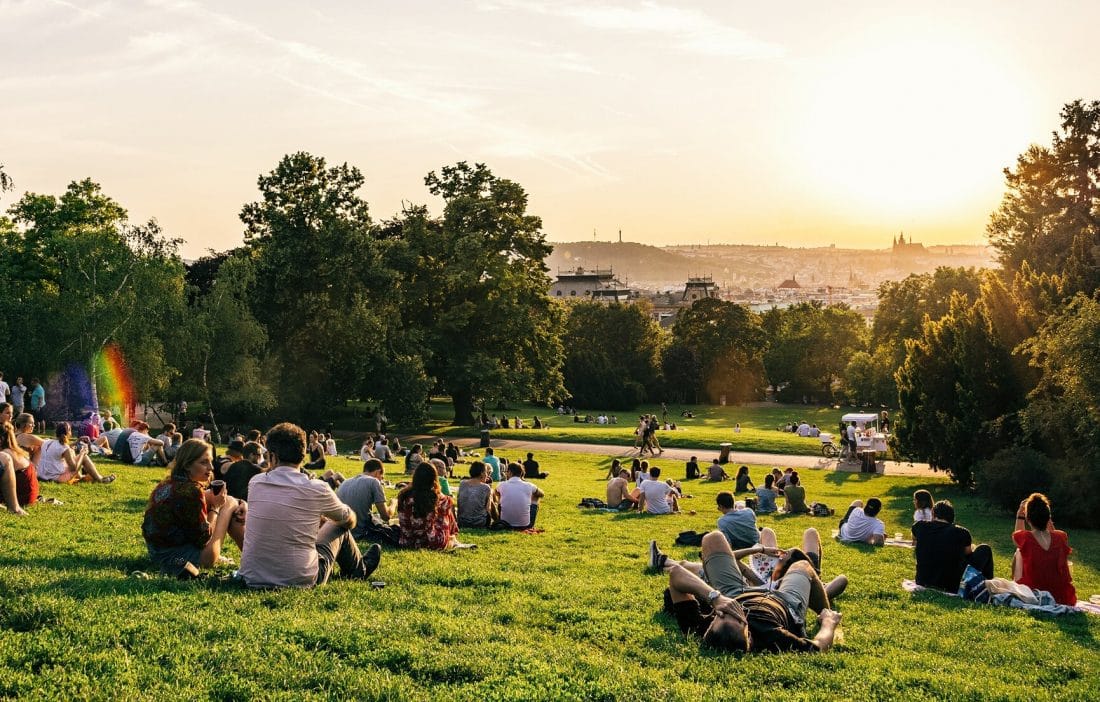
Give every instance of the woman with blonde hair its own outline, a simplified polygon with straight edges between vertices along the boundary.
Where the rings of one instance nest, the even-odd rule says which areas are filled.
[[[209,485],[213,472],[213,454],[211,445],[199,439],[189,439],[182,444],[169,468],[169,475],[152,490],[142,525],[142,531],[150,558],[165,573],[179,576],[194,575],[197,568],[206,568],[232,562],[221,556],[222,543],[228,534],[241,549],[243,543],[247,505],[227,494],[223,484],[212,490]]]
[[[86,444],[81,443],[79,451],[75,451],[70,445],[72,434],[71,425],[67,422],[59,422],[55,428],[56,439],[47,440],[41,445],[37,467],[38,477],[42,480],[66,483],[85,481],[93,481],[99,483],[109,483],[115,481],[116,475],[102,476],[98,471],[87,453],[88,449]],[[30,426],[34,427],[32,418]]]

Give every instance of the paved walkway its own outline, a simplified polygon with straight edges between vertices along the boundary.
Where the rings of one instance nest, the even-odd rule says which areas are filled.
[[[829,459],[819,456],[774,454],[732,451],[730,455],[730,463],[768,465],[801,469],[830,470],[845,472],[859,472],[859,463],[843,463],[836,459]],[[497,452],[530,451],[557,451],[595,454],[623,458],[637,457],[637,450],[630,446],[539,441],[493,439],[491,444]],[[878,474],[908,476],[931,477],[944,474],[933,472],[927,464],[889,461],[878,461]],[[685,448],[666,448],[657,460],[686,462],[692,456],[697,456],[702,472],[718,454],[714,450]],[[476,449],[480,440],[472,439],[448,439],[464,449]],[[432,436],[412,437],[417,441],[431,443]]]

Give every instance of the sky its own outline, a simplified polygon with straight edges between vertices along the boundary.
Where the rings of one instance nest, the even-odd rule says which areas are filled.
[[[0,199],[4,209],[23,191],[60,194],[69,182],[90,176],[139,221],[155,217],[190,258],[241,243],[240,207],[258,197],[256,180],[288,152],[305,151],[360,168],[367,179],[362,192],[376,220],[392,218],[407,201],[442,208],[422,184],[425,174],[457,161],[484,162],[496,175],[521,183],[550,241],[623,240],[649,244],[728,243],[885,248],[900,230],[924,244],[983,243],[986,222],[1003,195],[1003,171],[1032,143],[1048,144],[1064,102],[1100,98],[1100,3],[1089,1],[790,2],[574,0],[203,2],[196,0],[0,0],[0,161],[17,188]]]

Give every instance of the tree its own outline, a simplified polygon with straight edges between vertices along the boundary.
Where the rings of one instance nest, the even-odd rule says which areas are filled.
[[[773,308],[764,314],[762,323],[767,335],[767,350],[764,355],[764,363],[769,383],[780,390],[780,396],[795,401],[808,397],[832,400],[835,384],[843,377],[846,366],[853,355],[866,347],[867,331],[863,316],[844,305],[825,305],[818,301],[797,304],[786,309]]]
[[[8,242],[20,265],[9,268],[17,306],[24,349],[36,356],[24,369],[42,374],[74,363],[89,370],[95,367],[95,358],[111,343],[120,346],[140,396],[150,399],[163,391],[176,372],[164,360],[163,340],[172,336],[172,329],[164,321],[182,302],[183,266],[175,252],[179,241],[165,237],[154,220],[142,225],[130,225],[125,210],[90,179],[72,183],[61,197],[28,193],[9,210],[18,229],[7,232]],[[91,377],[94,395],[96,377]]]
[[[996,248],[1003,267],[1010,273],[1020,271],[1026,261],[1036,273],[1065,276],[1067,297],[1079,292],[1090,294],[1100,286],[1100,100],[1089,103],[1078,100],[1063,106],[1059,131],[1054,131],[1051,147],[1034,145],[1018,157],[1015,170],[1004,169],[1007,191],[998,210],[992,215],[987,231],[991,244]]]
[[[567,305],[562,341],[566,356],[564,367],[565,387],[575,406],[629,409],[646,399],[657,400],[661,387],[660,367],[659,363],[663,332],[650,315],[651,309],[645,302],[627,305],[616,303],[607,304],[591,301],[581,301]]]
[[[432,219],[424,206],[407,206],[402,214],[398,235],[391,226],[384,231],[400,240],[390,261],[401,269],[402,318],[421,332],[426,369],[452,398],[455,424],[473,424],[475,403],[480,400],[547,400],[563,395],[561,367],[564,354],[559,336],[562,313],[548,295],[550,283],[543,260],[552,251],[541,230],[541,218],[527,214],[527,196],[520,184],[494,176],[484,164],[459,163],[429,174],[424,181],[431,194],[444,198],[443,217]]]
[[[685,346],[695,354],[701,371],[700,384],[692,390],[716,403],[725,395],[727,402],[738,403],[762,397],[764,374],[762,359],[765,341],[760,317],[744,306],[713,298],[704,298],[694,302],[691,307],[681,311],[673,327],[671,347]],[[684,352],[672,352],[682,357]]]
[[[411,367],[395,360],[407,356],[408,350],[403,348],[395,289],[396,274],[385,265],[383,245],[373,236],[367,203],[356,194],[365,181],[359,170],[346,164],[329,168],[324,159],[304,152],[285,156],[272,172],[259,178],[261,200],[245,205],[240,216],[246,227],[245,242],[256,265],[256,281],[252,296],[252,312],[266,329],[273,358],[280,373],[279,400],[285,411],[295,416],[314,416],[336,403],[354,397],[367,400],[384,385],[377,378]],[[386,398],[395,403],[410,403],[406,408],[386,406],[389,412],[407,417],[423,412],[427,389],[419,395]]]
[[[903,451],[928,462],[934,468],[947,470],[953,479],[963,485],[970,484],[975,464],[1011,444],[1018,432],[1015,414],[1022,406],[1023,394],[1012,373],[1009,352],[996,337],[984,302],[970,303],[965,296],[957,293],[952,297],[948,314],[937,321],[926,320],[919,338],[907,342],[907,357],[896,375],[900,408],[895,425],[895,439]]]

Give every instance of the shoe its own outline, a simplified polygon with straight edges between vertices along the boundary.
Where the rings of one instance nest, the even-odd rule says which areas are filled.
[[[655,540],[651,540],[649,543],[649,568],[653,570],[662,570],[667,560],[667,555],[662,553],[658,548]]]
[[[364,578],[368,578],[378,567],[380,563],[381,554],[382,550],[380,544],[373,544],[364,555],[363,559],[364,563]]]

